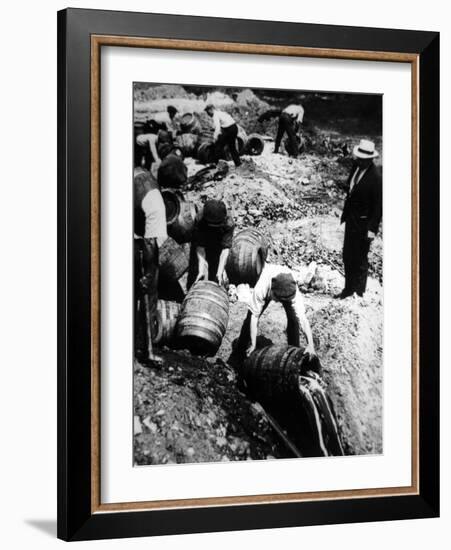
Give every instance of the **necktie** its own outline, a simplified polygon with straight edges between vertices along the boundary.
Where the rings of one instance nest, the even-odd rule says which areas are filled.
[[[361,173],[361,169],[359,168],[357,168],[352,178],[350,187],[350,191],[352,191],[355,186],[359,181]]]

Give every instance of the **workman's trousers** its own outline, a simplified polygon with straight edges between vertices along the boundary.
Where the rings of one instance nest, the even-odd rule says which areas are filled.
[[[236,141],[238,133],[238,128],[236,124],[234,124],[226,128],[222,128],[220,134],[217,139],[216,144],[216,158],[220,159],[224,151],[225,146],[228,146],[231,155],[235,166],[239,166],[241,163],[240,157],[236,147]]]
[[[219,264],[219,260],[222,250],[218,247],[205,247],[206,255],[206,259],[208,263],[208,280],[217,282],[216,276]],[[194,283],[198,275],[198,261],[196,249],[198,245],[191,243],[190,254],[187,283],[187,289],[189,290]]]
[[[156,327],[155,323],[157,312],[159,272],[159,254],[157,242],[155,238],[148,239],[134,239],[134,278],[135,282],[134,293],[134,301],[135,305],[134,312],[135,353],[145,354],[149,347],[148,338],[149,332],[154,338]]]
[[[300,343],[300,324],[295,312],[291,304],[282,304],[285,310],[287,317],[287,345],[299,347]],[[234,348],[234,352],[237,356],[244,355],[250,343],[250,327],[252,315],[252,311],[248,311],[248,313],[242,327],[238,341]],[[270,302],[268,302],[264,307],[261,314],[263,314]]]
[[[150,171],[151,166],[154,160],[152,154],[148,145],[144,146],[139,145],[135,143],[134,150],[134,163],[135,167],[143,167]]]
[[[279,118],[278,129],[275,142],[275,147],[274,152],[278,153],[280,147],[281,141],[286,131],[288,137],[289,143],[289,156],[297,157],[299,149],[299,145],[296,134],[295,129],[295,123],[293,119],[289,114],[282,112]]]
[[[370,240],[367,235],[367,231],[357,230],[349,226],[346,222],[345,229],[344,243],[343,250],[343,259],[345,274],[345,287],[342,294],[351,295],[355,292],[361,297],[365,293],[368,273],[368,255],[370,244]]]

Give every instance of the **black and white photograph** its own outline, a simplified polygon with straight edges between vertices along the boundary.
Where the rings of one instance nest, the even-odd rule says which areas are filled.
[[[136,466],[383,454],[383,431],[383,259],[382,202],[383,174],[382,95],[315,90],[285,90],[136,82],[133,86],[133,220],[134,342],[133,385],[134,391],[133,462]]]

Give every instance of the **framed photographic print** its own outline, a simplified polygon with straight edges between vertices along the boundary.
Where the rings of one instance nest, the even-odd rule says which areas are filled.
[[[58,537],[75,540],[431,517],[439,514],[438,270],[439,38],[438,33],[274,22],[70,9],[58,13],[59,345],[58,396]]]

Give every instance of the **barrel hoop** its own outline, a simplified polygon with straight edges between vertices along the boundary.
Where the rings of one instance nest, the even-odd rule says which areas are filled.
[[[220,332],[227,328],[228,320],[226,322],[222,322],[217,320],[213,317],[209,315],[198,313],[200,314],[192,313],[186,313],[185,318],[180,318],[179,323],[180,326],[187,326],[192,323],[189,319],[197,319],[204,322],[208,322],[217,327]]]

